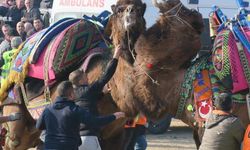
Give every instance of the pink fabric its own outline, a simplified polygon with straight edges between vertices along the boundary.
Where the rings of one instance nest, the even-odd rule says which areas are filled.
[[[229,40],[229,44],[228,42],[229,48],[229,56],[231,68],[231,74],[233,82],[233,87],[232,92],[235,93],[248,88],[248,85],[243,71],[243,67],[241,64],[239,55],[235,40],[235,39],[232,33],[230,33]],[[248,51],[244,48],[245,54],[248,60],[248,64],[250,65],[250,55]],[[250,30],[244,27],[245,33],[247,36],[248,40],[250,40]]]
[[[55,73],[52,67],[53,63],[53,60],[60,42],[62,42],[61,41],[66,33],[71,27],[75,25],[75,23],[68,27],[58,35],[50,42],[51,46],[47,46],[43,51],[40,56],[36,64],[31,64],[29,65],[29,69],[28,76],[40,79],[44,79],[44,62],[44,58],[45,54],[49,47],[51,48],[51,51],[49,59],[49,69],[48,73],[49,79],[49,84],[52,84],[53,82],[56,78]]]
[[[29,69],[28,76],[40,79],[44,79],[44,68],[43,66],[45,53],[47,50],[48,45],[46,48],[41,54],[36,64],[31,64],[29,65]],[[53,82],[51,81],[55,79],[55,75],[53,70],[50,67],[49,70],[49,77],[50,81],[48,82]]]
[[[91,50],[87,53],[85,57],[86,59],[85,58],[84,62],[80,68],[81,68],[85,73],[87,69],[90,61],[91,59],[98,55],[102,55],[104,51],[104,49],[99,47],[98,47],[96,48],[95,48]]]

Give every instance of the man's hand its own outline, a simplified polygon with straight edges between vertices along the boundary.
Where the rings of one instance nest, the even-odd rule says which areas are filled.
[[[21,113],[13,113],[9,115],[9,121],[14,121],[22,119],[21,118]]]
[[[24,17],[23,18],[22,16],[21,21],[25,23],[26,21],[27,23],[28,19]]]
[[[115,112],[114,114],[117,120],[118,119],[124,117],[125,117],[125,113],[123,112]]]
[[[121,46],[119,44],[116,48],[115,46],[115,49],[113,57],[114,58],[118,59],[121,53]]]
[[[109,85],[107,83],[104,87],[102,92],[105,94],[110,93],[111,89]]]

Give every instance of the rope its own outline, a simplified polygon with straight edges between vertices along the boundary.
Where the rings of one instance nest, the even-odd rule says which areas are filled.
[[[168,11],[162,14],[167,14],[171,11],[178,7],[179,6],[180,6],[177,11],[174,15],[171,15],[167,16],[169,15],[166,16],[167,18],[176,17],[177,20],[183,24],[187,25],[187,26],[193,30],[195,30],[190,23],[189,23],[185,20],[180,17],[179,18],[179,13],[181,9],[183,6],[183,4],[181,2],[179,3],[174,7]]]
[[[19,84],[21,88],[22,95],[26,106],[28,106],[28,101],[25,89],[23,83],[22,82],[20,83]]]
[[[49,79],[49,60],[51,53],[52,49],[52,45],[54,45],[50,43],[45,54],[43,65],[44,67],[43,71],[44,73],[44,80],[45,78],[44,82],[45,86],[44,95],[46,102],[50,102],[51,98],[50,97],[50,91],[48,83]],[[53,43],[53,40],[52,41]]]
[[[182,3],[180,2],[177,4],[172,8],[171,9],[164,13],[162,14],[167,14],[171,12],[173,10],[179,6],[180,6],[180,9],[182,7]]]
[[[133,51],[130,46],[130,40],[129,39],[130,35],[128,30],[127,33],[128,41],[127,39],[128,42],[129,50],[131,54],[133,59],[134,59],[135,63],[138,64],[139,69],[147,76],[148,76],[153,83],[153,84],[160,85],[157,80],[156,80],[152,77],[140,66],[135,57],[133,52],[134,48]]]
[[[98,32],[101,36],[101,37],[105,43],[106,46],[110,48],[112,48],[112,44],[107,40],[106,39],[103,35],[99,28],[99,27],[96,22],[97,21],[92,21],[94,22],[90,22],[94,24]]]

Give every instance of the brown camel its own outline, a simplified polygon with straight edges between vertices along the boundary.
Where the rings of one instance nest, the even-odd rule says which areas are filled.
[[[194,124],[195,121],[192,115],[193,113],[185,109],[190,104],[194,104],[193,96],[190,97],[183,103],[181,95],[182,89],[181,85],[184,81],[184,74],[190,64],[191,59],[196,55],[200,47],[200,38],[199,36],[202,31],[203,25],[201,15],[195,11],[189,10],[182,5],[179,0],[174,0],[162,1],[159,3],[155,0],[155,6],[159,8],[162,14],[156,24],[154,25],[141,35],[137,41],[133,50],[131,47],[131,54],[136,56],[133,65],[123,60],[119,61],[117,72],[110,83],[112,89],[111,93],[114,100],[120,109],[131,115],[141,111],[148,116],[155,118],[167,113],[177,117],[194,129],[194,134],[193,134],[197,147],[200,145],[202,133],[202,128]],[[234,106],[233,113],[240,117],[245,125],[249,124],[246,105],[237,103]]]

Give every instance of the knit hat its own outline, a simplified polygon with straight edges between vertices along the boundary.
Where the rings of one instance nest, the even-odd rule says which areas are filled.
[[[15,38],[14,36],[11,40],[11,46],[13,49],[17,49],[22,42],[22,41],[21,37],[17,36]]]
[[[216,108],[220,110],[226,111],[230,111],[232,107],[232,99],[231,94],[226,93],[221,93],[217,98],[216,96],[215,101],[214,103]]]

